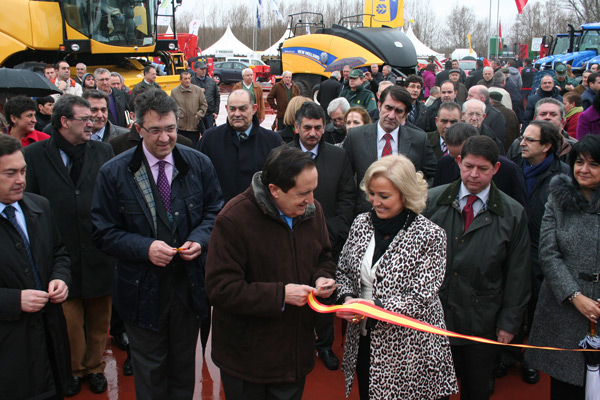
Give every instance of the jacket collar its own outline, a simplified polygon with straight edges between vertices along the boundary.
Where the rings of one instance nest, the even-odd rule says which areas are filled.
[[[259,206],[264,213],[278,220],[281,220],[280,213],[278,209],[272,200],[267,187],[264,186],[261,179],[262,171],[259,171],[254,174],[251,185],[254,197]],[[293,219],[304,219],[314,216],[316,208],[314,204],[309,204],[306,209],[304,214]]]
[[[129,171],[133,173],[137,172],[141,167],[143,165],[144,155],[142,147],[142,141],[141,139],[136,147],[128,166]],[[172,153],[173,155],[174,163],[179,175],[184,176],[186,175],[190,168],[190,167],[186,160],[184,159],[176,145],[173,149]]]
[[[503,216],[503,205],[499,189],[498,189],[492,180],[487,207],[488,210],[500,216]],[[443,205],[452,205],[455,201],[460,189],[461,179],[459,179],[454,182],[448,185],[448,187],[443,191],[438,200],[436,204]]]
[[[553,177],[550,183],[549,191],[558,205],[562,210],[575,211],[580,211],[590,213],[600,213],[600,190],[597,190],[593,193],[591,201],[588,202],[579,188],[575,184],[573,179],[567,175],[563,174]]]

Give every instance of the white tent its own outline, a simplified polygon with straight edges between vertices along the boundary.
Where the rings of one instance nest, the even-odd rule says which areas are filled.
[[[238,40],[232,32],[228,25],[226,31],[220,39],[208,48],[202,51],[202,55],[209,56],[229,55],[232,56],[254,56],[254,51]]]
[[[269,48],[262,52],[261,56],[265,57],[269,57],[278,56],[279,54],[279,47],[282,42],[286,39],[294,36],[292,30],[288,27],[281,38]]]
[[[426,58],[433,56],[439,59],[445,58],[444,54],[438,53],[431,49],[419,40],[414,33],[410,25],[405,33],[409,39],[410,39],[414,46],[417,54],[417,58],[421,59]]]

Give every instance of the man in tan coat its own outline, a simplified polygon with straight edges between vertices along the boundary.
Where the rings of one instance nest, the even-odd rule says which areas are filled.
[[[257,106],[256,116],[258,117],[260,123],[264,122],[265,116],[265,108],[262,87],[257,83],[253,81],[253,72],[251,68],[247,68],[242,71],[242,75],[243,81],[239,82],[234,86],[232,90],[243,89],[249,92],[251,99]]]
[[[289,70],[282,73],[282,79],[273,86],[267,98],[268,101],[272,109],[277,111],[277,125],[276,129],[279,130],[283,129],[283,118],[289,101],[292,98],[301,94],[298,86],[292,82],[292,74]]]
[[[173,89],[170,96],[176,101],[179,107],[178,124],[178,133],[192,140],[194,148],[200,138],[200,133],[204,131],[203,125],[199,126],[203,117],[205,116],[208,106],[205,96],[201,88],[191,84],[191,73],[186,71],[180,74],[180,80],[181,84]]]

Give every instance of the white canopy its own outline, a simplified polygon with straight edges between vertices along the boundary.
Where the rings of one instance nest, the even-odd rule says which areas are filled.
[[[414,33],[410,25],[405,33],[409,39],[410,39],[414,46],[417,54],[417,58],[427,58],[433,56],[440,59],[444,58],[444,54],[439,53],[431,49],[419,40]]]
[[[266,57],[270,57],[279,55],[279,47],[282,42],[286,39],[294,36],[292,30],[288,27],[281,38],[275,43],[270,47],[264,51],[263,51],[261,55]]]
[[[202,51],[202,54],[208,56],[214,56],[218,53],[225,54],[230,54],[233,56],[254,56],[254,51],[245,45],[235,37],[228,25],[226,31],[220,39],[212,45],[206,49]]]

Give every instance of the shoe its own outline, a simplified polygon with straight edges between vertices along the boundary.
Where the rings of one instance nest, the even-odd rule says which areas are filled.
[[[325,366],[330,370],[337,370],[339,366],[339,361],[331,349],[325,349],[327,350],[322,350],[318,351],[318,355],[323,361]]]
[[[540,376],[539,371],[531,368],[523,368],[522,371],[522,377],[523,381],[529,384],[535,384],[540,381]]]
[[[493,366],[492,375],[495,378],[499,378],[503,377],[507,375],[508,367],[502,363],[500,363]]]
[[[87,379],[89,384],[90,389],[93,393],[98,394],[103,393],[107,388],[107,382],[105,376],[101,373],[91,373],[87,375]]]
[[[64,393],[66,397],[70,397],[75,395],[79,393],[81,390],[81,383],[83,379],[82,377],[75,376],[71,376],[71,378],[66,382],[64,390]]]
[[[124,362],[123,367],[123,374],[126,376],[132,376],[134,373],[132,363],[132,361],[130,357],[127,357]]]
[[[126,332],[124,332],[112,337],[114,338],[113,339],[118,348],[124,351],[126,350],[129,345],[129,341],[128,336]]]

